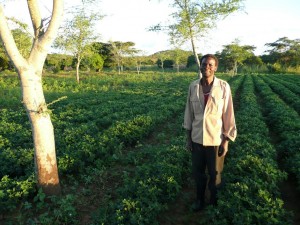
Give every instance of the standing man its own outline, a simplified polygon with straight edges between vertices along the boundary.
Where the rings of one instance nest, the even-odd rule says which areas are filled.
[[[183,127],[187,130],[187,148],[192,154],[192,170],[196,184],[196,193],[197,198],[195,203],[192,207],[194,211],[202,210],[205,206],[205,191],[207,183],[206,168],[209,175],[208,185],[210,192],[210,204],[217,205],[217,188],[221,181],[221,174],[223,167],[224,158],[228,150],[228,144],[229,140],[234,141],[237,134],[231,91],[229,84],[225,81],[217,78],[214,74],[218,66],[218,60],[213,54],[207,54],[200,58],[202,78],[195,81],[190,84],[185,111]]]

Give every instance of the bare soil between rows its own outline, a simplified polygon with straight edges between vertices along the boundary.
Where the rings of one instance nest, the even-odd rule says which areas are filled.
[[[293,218],[294,225],[300,225],[300,190],[297,189],[297,186],[296,181],[292,175],[290,175],[286,181],[281,184],[280,188],[282,200],[284,201],[284,208],[288,210],[293,212],[294,215]]]
[[[205,210],[200,212],[195,213],[191,211],[191,206],[195,198],[195,193],[194,186],[191,181],[186,187],[184,187],[181,193],[176,200],[169,205],[169,209],[161,214],[158,219],[159,225],[177,225],[196,224],[201,225],[201,217],[205,216]],[[293,225],[300,225],[300,192],[297,188],[295,180],[291,176],[280,185],[281,196],[284,203],[284,208],[289,211],[293,213]]]

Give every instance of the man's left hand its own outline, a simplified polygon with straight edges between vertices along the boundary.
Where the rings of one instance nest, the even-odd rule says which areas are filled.
[[[225,139],[223,139],[220,148],[221,146],[224,150],[222,154],[222,155],[219,156],[222,157],[226,155],[228,151],[228,145],[229,141]]]

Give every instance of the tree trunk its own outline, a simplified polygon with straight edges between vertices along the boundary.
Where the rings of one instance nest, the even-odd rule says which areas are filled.
[[[200,62],[196,49],[193,37],[191,37],[192,50],[193,50],[194,55],[195,59],[198,69],[198,75],[201,80],[202,76],[200,69]]]
[[[52,123],[50,117],[49,111],[48,111],[43,92],[41,75],[33,69],[26,69],[28,70],[20,71],[19,75],[21,79],[21,86],[23,94],[23,103],[27,112],[29,119],[31,123],[33,139],[34,143],[35,159],[35,168],[38,180],[38,186],[42,188],[44,192],[48,195],[56,195],[60,194],[61,190],[60,186],[56,159],[55,146],[54,132]]]
[[[120,76],[121,72],[121,66],[119,60],[117,64],[118,69],[118,73]]]
[[[196,49],[195,44],[195,40],[194,42],[195,37],[194,32],[192,27],[192,23],[189,13],[187,13],[187,16],[189,35],[192,47],[192,50],[194,54],[196,65],[197,63],[198,71],[198,75],[201,80],[202,76],[200,69],[200,62]],[[188,2],[185,2],[184,6],[185,12],[189,12],[189,9]]]
[[[76,70],[76,80],[79,85],[80,79],[79,74],[80,60],[80,59],[77,59]]]
[[[234,71],[233,75],[235,76],[237,73],[237,61],[235,61],[234,64]]]
[[[137,68],[137,73],[140,74],[141,67],[139,63],[138,62],[136,66]]]
[[[38,1],[27,1],[34,32],[34,36],[32,48],[29,57],[26,59],[21,55],[17,47],[11,32],[7,24],[7,21],[3,11],[2,5],[0,3],[0,35],[2,42],[7,54],[13,63],[18,72],[21,83],[23,102],[31,124],[34,144],[35,158],[35,166],[38,184],[47,195],[58,194],[61,192],[57,167],[55,148],[54,132],[52,124],[45,100],[42,85],[42,73],[45,60],[47,56],[47,52],[57,33],[63,14],[63,0],[53,0],[53,8],[51,20],[46,30],[42,26],[42,19],[39,10]]]

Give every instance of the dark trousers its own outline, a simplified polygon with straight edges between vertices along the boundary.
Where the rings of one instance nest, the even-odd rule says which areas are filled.
[[[205,198],[205,193],[207,182],[206,169],[207,169],[209,177],[208,183],[208,187],[210,191],[210,204],[217,204],[217,185],[219,185],[221,181],[221,172],[223,168],[224,157],[219,157],[217,154],[219,146],[205,146],[192,142],[192,170],[194,178],[195,178],[197,194],[197,199],[204,202]]]

